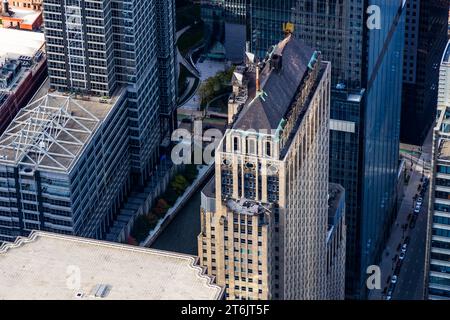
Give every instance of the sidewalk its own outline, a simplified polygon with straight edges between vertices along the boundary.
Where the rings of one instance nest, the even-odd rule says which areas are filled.
[[[386,298],[386,294],[382,293],[384,289],[389,290],[390,283],[390,279],[394,273],[401,249],[397,250],[399,244],[403,244],[406,237],[413,235],[416,230],[408,227],[403,232],[402,225],[409,224],[408,215],[413,213],[415,203],[412,199],[418,191],[418,186],[421,182],[423,167],[422,168],[423,161],[429,161],[431,149],[431,140],[428,136],[424,145],[423,152],[420,156],[419,161],[413,163],[413,169],[408,184],[405,189],[404,197],[401,204],[397,218],[392,229],[390,238],[382,255],[382,260],[379,265],[381,270],[381,290],[373,290],[369,292],[369,300],[380,300]],[[424,215],[428,214],[423,210],[427,203],[423,203],[421,212],[418,215]],[[408,169],[411,167],[411,162],[408,158],[406,162]],[[424,202],[428,201],[425,197]]]

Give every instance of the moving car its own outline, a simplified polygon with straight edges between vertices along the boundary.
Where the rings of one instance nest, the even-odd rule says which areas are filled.
[[[399,259],[402,260],[405,258],[405,252],[402,251],[399,256]]]

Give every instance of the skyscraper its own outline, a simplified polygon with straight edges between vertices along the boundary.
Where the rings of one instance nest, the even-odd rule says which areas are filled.
[[[27,236],[33,229],[100,239],[104,238],[132,187],[144,183],[151,175],[160,161],[160,154],[169,143],[167,137],[173,128],[176,90],[175,82],[173,1],[160,1],[134,0],[130,1],[49,0],[44,2],[45,32],[47,43],[49,78],[32,100],[15,118],[0,139],[0,241],[14,241],[17,236]]]
[[[366,295],[365,278],[367,266],[378,262],[395,215],[396,191],[396,173],[398,169],[398,150],[399,146],[405,11],[405,3],[401,0],[367,0],[363,1],[337,0],[285,0],[281,1],[253,0],[250,7],[252,51],[261,56],[272,40],[282,36],[284,23],[289,21],[295,23],[295,33],[309,45],[321,51],[325,59],[331,61],[332,77],[330,124],[330,181],[341,184],[345,188],[346,202],[347,242],[346,289],[348,298],[362,298]]]
[[[202,0],[201,5],[202,19],[205,23],[205,28],[206,34],[205,38],[208,42],[207,47],[213,46],[219,42],[224,45],[227,59],[236,63],[241,63],[245,50],[245,44],[247,36],[247,16],[249,0]]]
[[[175,40],[174,19],[174,1],[155,0],[151,1],[135,0],[128,1],[118,0],[101,1],[77,0],[49,0],[44,3],[44,13],[50,82],[53,89],[108,97],[120,86],[126,86],[128,94],[128,110],[130,137],[130,146],[133,170],[137,181],[142,182],[148,176],[158,159],[158,148],[163,137],[173,128],[176,93],[174,44]]]
[[[450,186],[450,180],[448,176],[450,172],[450,133],[448,124],[450,111],[450,100],[449,96],[450,78],[450,41],[445,51],[440,68],[439,95],[437,113],[437,122],[433,134],[433,148],[430,196],[428,220],[427,245],[425,268],[425,297],[432,300],[450,299],[450,280],[448,276],[450,269],[449,263],[450,259],[450,208],[448,186]]]
[[[447,41],[448,19],[448,8],[450,4],[450,0],[408,0],[406,13],[405,42],[403,76],[403,90],[401,132],[401,142],[410,144],[421,145],[427,134],[435,118],[435,107],[437,102],[439,74],[439,66]]]
[[[222,140],[216,152],[215,179],[208,184],[203,192],[201,214],[202,231],[198,238],[200,261],[225,289],[227,299],[343,299],[343,288],[336,288],[344,279],[343,269],[335,265],[344,262],[327,251],[345,247],[343,231],[345,227],[342,210],[333,210],[330,218],[328,207],[328,165],[330,82],[330,63],[322,61],[320,52],[314,51],[292,35],[288,35],[284,40],[278,43],[264,61],[255,65],[251,54],[247,55],[247,66],[238,67],[233,77],[233,92],[229,106],[231,128]]]

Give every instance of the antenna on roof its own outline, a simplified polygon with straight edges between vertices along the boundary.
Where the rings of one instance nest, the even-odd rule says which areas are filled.
[[[261,90],[260,85],[260,67],[258,63],[256,65],[256,91],[258,94]]]

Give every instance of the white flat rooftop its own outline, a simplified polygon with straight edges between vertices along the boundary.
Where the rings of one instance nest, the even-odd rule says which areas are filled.
[[[34,32],[30,31],[19,30],[8,28],[0,28],[0,37],[1,41],[0,50],[0,63],[3,63],[6,58],[16,59],[20,56],[29,56],[33,57],[45,44],[45,38],[43,33]]]
[[[22,23],[27,24],[31,24],[33,23],[38,19],[42,12],[28,9],[23,9],[15,7],[10,7],[9,10],[12,14],[11,15],[3,13],[2,14],[3,18],[9,18],[18,19],[22,20]]]
[[[82,238],[33,231],[29,238],[18,238],[15,243],[5,244],[0,248],[0,299],[36,299],[40,300],[99,299],[124,300],[128,299],[151,300],[203,300],[220,299],[223,293],[222,288],[213,284],[212,279],[204,274],[202,269],[195,264],[196,258],[192,256]],[[99,295],[103,293],[105,297],[94,297],[96,291]]]

